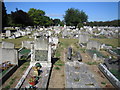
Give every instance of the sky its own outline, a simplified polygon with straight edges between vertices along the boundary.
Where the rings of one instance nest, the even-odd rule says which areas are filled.
[[[17,7],[19,11],[20,9],[26,12],[28,12],[30,8],[40,9],[41,10],[45,11],[46,15],[54,19],[57,18],[62,20],[64,19],[63,16],[65,15],[65,11],[69,8],[73,8],[77,9],[82,10],[88,15],[88,21],[109,21],[113,20],[118,19],[118,2],[5,2],[5,6],[8,14],[10,14],[12,10],[13,12],[17,10],[16,9]]]

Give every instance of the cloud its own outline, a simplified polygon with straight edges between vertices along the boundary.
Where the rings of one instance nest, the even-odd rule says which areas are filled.
[[[60,17],[64,15],[62,14],[48,14],[45,16],[54,17]]]

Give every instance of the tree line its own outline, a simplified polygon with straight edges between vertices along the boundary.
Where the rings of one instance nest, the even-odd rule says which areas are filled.
[[[18,10],[18,9],[17,7],[15,12],[11,11],[11,14],[7,14],[6,12],[6,8],[3,2],[2,3],[2,28],[9,26],[14,26],[12,27],[19,26],[23,26],[21,27],[28,26],[46,26],[44,27],[52,26],[56,26],[60,24],[61,26],[64,25],[63,21],[62,21],[59,19],[53,19],[47,16],[46,16],[44,11],[39,9],[30,8],[28,12],[26,12],[22,10]]]
[[[112,26],[119,27],[120,25],[120,20],[113,20],[111,21],[103,21],[105,22],[101,21],[97,21],[91,22],[87,22],[83,25],[92,26],[90,27],[97,26]]]

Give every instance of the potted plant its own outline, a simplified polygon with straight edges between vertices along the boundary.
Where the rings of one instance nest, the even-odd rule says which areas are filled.
[[[31,77],[29,80],[29,84],[33,86],[36,84],[36,81],[34,77]]]

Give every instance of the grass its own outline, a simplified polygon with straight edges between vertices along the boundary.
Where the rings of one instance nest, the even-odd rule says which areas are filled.
[[[84,54],[86,49],[85,48],[81,48],[80,51],[82,51]]]
[[[106,38],[100,39],[93,38],[92,40],[95,40],[105,44],[110,45],[114,47],[116,47],[120,46],[119,39],[110,39]]]
[[[64,64],[64,62],[60,60],[59,60],[54,64],[58,66],[63,66]]]
[[[86,62],[86,64],[91,65],[98,65],[100,63],[94,62]]]
[[[58,67],[54,67],[54,69],[59,70],[61,69]]]
[[[106,82],[101,82],[101,84],[106,85]]]
[[[114,76],[115,74],[116,78],[120,80],[120,72],[116,70],[112,69],[110,71]]]
[[[60,37],[60,42],[63,47],[63,48],[67,48],[72,44],[78,43],[78,39],[69,39],[63,38],[65,39],[61,38]]]
[[[5,89],[9,89],[10,87],[10,85],[6,85],[5,88]]]
[[[33,41],[34,39],[33,38],[29,38],[29,34],[28,36],[24,36],[19,38],[13,39],[2,39],[3,41],[10,42],[15,44],[15,48],[20,48],[22,44],[22,41]]]
[[[87,50],[89,54],[90,54],[94,55],[95,52],[98,57],[102,57],[106,58],[107,57],[100,52],[96,50]]]
[[[15,82],[15,80],[17,77],[16,76],[10,80],[9,84],[4,87],[7,89],[9,89],[11,85]]]

